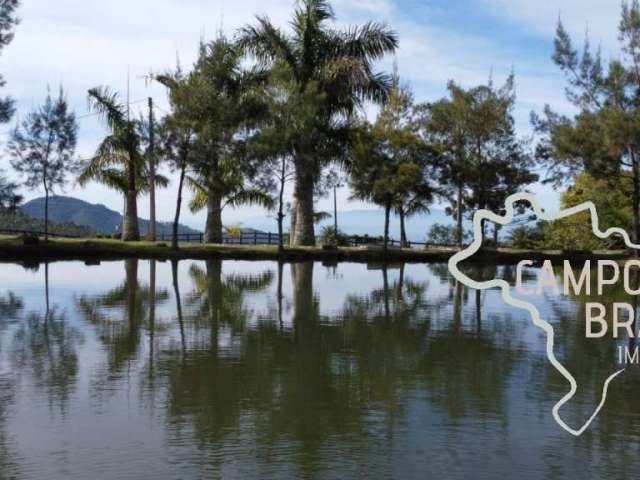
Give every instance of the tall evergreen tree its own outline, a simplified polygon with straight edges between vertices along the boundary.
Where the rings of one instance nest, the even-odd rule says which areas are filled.
[[[189,172],[194,168],[195,160],[194,156],[199,122],[193,113],[195,104],[199,101],[194,85],[198,80],[194,74],[185,75],[178,66],[174,72],[157,77],[157,80],[168,88],[171,111],[164,119],[159,130],[161,142],[160,153],[168,162],[171,169],[178,172],[179,178],[175,213],[172,228],[172,249],[178,249],[178,229],[180,218],[185,180]]]
[[[78,128],[74,112],[70,112],[62,87],[57,98],[53,99],[49,92],[43,105],[29,114],[12,133],[8,148],[13,168],[25,178],[24,185],[31,189],[37,189],[42,187],[45,193],[45,209],[44,213],[45,227],[45,239],[48,239],[48,205],[50,193],[54,188],[64,186],[68,174],[77,171],[79,163],[74,157],[77,139],[77,132]]]
[[[20,4],[19,0],[0,0],[0,53],[4,47],[11,43],[14,37],[13,29],[20,22],[16,16],[16,11]],[[6,207],[10,205],[16,205],[16,202],[22,198],[17,192],[19,186],[14,182],[4,179],[4,172],[0,169],[0,208]],[[13,115],[14,111],[14,101],[11,97],[0,98],[0,123],[5,123],[9,121]],[[5,86],[6,82],[0,73],[0,87]]]
[[[0,51],[12,42],[14,35],[13,29],[20,22],[16,16],[16,11],[20,5],[20,0],[0,0]],[[10,120],[14,112],[14,101],[11,97],[0,98],[0,123],[5,123]],[[4,87],[6,82],[0,74],[0,87]]]
[[[440,156],[441,174],[441,183],[444,187],[444,195],[452,204],[450,211],[456,218],[457,244],[463,245],[463,221],[465,210],[482,208],[500,209],[508,195],[537,180],[537,176],[532,172],[533,164],[521,140],[516,137],[512,112],[515,99],[514,78],[512,74],[501,88],[496,88],[491,80],[485,85],[465,89],[451,81],[448,85],[449,96],[423,108],[425,133]]]
[[[574,48],[571,38],[560,21],[557,26],[553,59],[566,76],[568,86],[566,90],[567,98],[580,110],[573,118],[556,113],[547,105],[542,116],[532,114],[532,122],[536,130],[542,137],[536,149],[537,158],[549,167],[547,180],[559,185],[571,179],[580,172],[587,172],[596,177],[617,178],[623,171],[631,174],[631,189],[628,193],[632,214],[632,236],[634,243],[640,243],[640,125],[638,118],[640,111],[640,5],[637,0],[623,3],[619,28],[621,55],[604,67],[599,50],[593,53],[587,37],[581,53]]]
[[[432,151],[419,134],[415,121],[412,96],[409,90],[400,86],[399,81],[396,75],[387,103],[383,107],[373,125],[364,125],[361,129],[354,147],[350,172],[350,183],[354,193],[354,197],[381,205],[385,210],[384,245],[386,250],[389,236],[389,220],[392,209],[402,212],[402,227],[403,246],[408,242],[404,230],[404,215],[419,204],[425,208],[433,199],[434,188],[431,177],[433,161]]]

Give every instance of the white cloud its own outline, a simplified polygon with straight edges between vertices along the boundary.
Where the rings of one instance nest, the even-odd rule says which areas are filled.
[[[559,16],[567,29],[581,47],[587,29],[594,45],[601,43],[603,47],[611,52],[617,51],[617,32],[621,2],[609,0],[559,0],[549,1],[513,0],[479,0],[484,4],[497,16],[512,20],[536,34],[544,38],[553,38]]]
[[[127,67],[130,71],[131,99],[136,100],[152,95],[160,108],[166,108],[163,89],[157,86],[148,89],[141,77],[150,71],[161,71],[174,67],[177,53],[183,66],[193,62],[200,37],[211,38],[222,28],[230,35],[243,25],[252,22],[256,13],[269,15],[274,22],[286,27],[295,0],[243,0],[237,3],[226,0],[113,0],[106,2],[87,0],[29,0],[19,9],[23,21],[16,33],[15,41],[2,53],[3,72],[9,84],[4,90],[17,98],[21,114],[40,103],[48,85],[64,84],[79,116],[86,112],[86,89],[105,83],[123,92],[126,88]],[[387,23],[399,32],[401,45],[397,57],[401,74],[415,89],[418,100],[432,100],[444,94],[447,79],[455,79],[467,86],[485,82],[493,69],[495,81],[500,82],[513,66],[517,76],[518,97],[517,116],[519,129],[527,132],[529,110],[539,110],[547,102],[559,109],[565,109],[562,77],[549,61],[543,64],[530,58],[526,49],[498,41],[490,32],[486,34],[479,30],[472,33],[454,25],[440,24],[435,20],[447,6],[432,4],[422,5],[419,18],[411,18],[401,0],[333,0],[340,26],[372,20]],[[496,16],[551,42],[559,10],[571,32],[580,35],[589,21],[594,39],[607,37],[606,45],[613,44],[619,8],[617,2],[588,0],[587,4],[573,0],[564,0],[553,4],[523,0],[476,0],[464,8],[470,12],[484,8]],[[120,210],[123,201],[111,192],[99,186],[91,186],[88,190],[68,189],[68,193]],[[80,155],[85,156],[92,152],[103,130],[95,118],[82,119]],[[172,216],[175,185],[159,196],[160,217],[167,220]],[[204,215],[194,216],[185,211],[185,220],[193,225],[203,225]],[[348,203],[348,191],[340,192],[340,202],[343,208],[358,208],[362,205]],[[244,218],[261,214],[260,210],[244,209],[234,214],[234,218]],[[140,201],[140,215],[148,215],[147,199]],[[319,209],[330,210],[330,200],[321,200]],[[136,113],[145,107],[143,102],[132,107]],[[392,59],[387,59],[380,68],[390,68]]]

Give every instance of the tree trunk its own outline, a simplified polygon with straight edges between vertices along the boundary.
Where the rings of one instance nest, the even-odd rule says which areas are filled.
[[[403,207],[401,206],[398,210],[399,215],[400,219],[400,237],[401,247],[405,249],[408,245],[406,234],[405,221],[405,212]]]
[[[180,292],[179,288],[178,271],[178,261],[174,259],[171,261],[172,273],[172,280],[176,304],[176,308],[179,326],[181,341],[183,361],[186,355],[186,345],[184,323],[182,311],[182,306]]]
[[[284,263],[279,259],[278,264],[277,294],[278,314],[279,325],[281,329],[283,326],[283,301],[284,297],[283,292],[283,281]]]
[[[493,230],[493,237],[494,245],[496,248],[498,247],[499,237],[500,226],[497,224],[495,224]]]
[[[462,184],[460,183],[458,184],[457,197],[456,215],[457,231],[456,233],[457,237],[457,243],[459,247],[463,247],[463,232],[462,199],[463,191]]]
[[[475,289],[475,295],[476,315],[476,319],[477,333],[480,333],[482,321],[481,302],[481,292],[479,289]]]
[[[630,148],[630,152],[632,167],[632,180],[633,184],[632,201],[632,240],[634,244],[638,244],[640,240],[640,173],[639,166],[637,162],[637,158],[632,149]],[[636,256],[639,254],[638,250],[634,249]]]
[[[283,158],[281,167],[280,178],[279,203],[277,220],[278,226],[278,250],[281,251],[284,249],[283,236],[283,223],[285,215],[284,214],[284,193],[286,178],[286,158]]]
[[[123,197],[123,202],[122,219],[120,227],[120,239],[122,239],[125,225],[126,214],[127,208],[127,198],[126,191]]]
[[[218,333],[220,317],[220,313],[222,308],[222,264],[221,260],[206,260],[205,264],[206,266],[207,296],[209,309],[210,333],[210,349],[215,358],[217,358],[218,348]]]
[[[45,205],[44,220],[45,218],[44,233],[45,241],[48,241],[48,232],[49,216],[48,211],[49,195],[49,191],[47,187],[45,181]]]
[[[123,230],[122,241],[140,241],[140,236],[138,223],[137,206],[136,174],[134,162],[131,159],[128,166],[128,186],[126,206],[126,211]]]
[[[298,246],[311,246],[315,245],[314,221],[314,206],[313,197],[314,183],[313,172],[308,169],[296,164],[295,186],[294,193],[296,204],[296,210],[295,229],[293,233],[293,245]]]
[[[290,215],[289,243],[289,245],[292,246],[294,245],[294,233],[296,224],[297,212],[297,204],[294,198],[291,208]]]
[[[296,342],[309,342],[313,340],[313,329],[314,325],[313,321],[316,317],[317,311],[317,306],[315,305],[313,289],[313,276],[314,262],[300,262],[291,264],[291,268],[293,299],[293,317],[294,337]]]
[[[334,203],[334,232],[337,240],[338,234],[338,223],[337,202],[337,195],[336,191],[337,189],[334,185],[333,189]]]
[[[49,284],[49,263],[45,261],[45,271],[44,269],[45,277],[45,320],[47,320],[49,316],[50,311],[50,307]]]
[[[204,238],[205,243],[223,243],[222,231],[223,227],[222,222],[222,210],[221,206],[222,200],[220,194],[214,190],[210,188],[207,201],[207,215]]]
[[[390,202],[387,202],[385,206],[385,214],[384,235],[384,249],[385,253],[388,249],[389,231],[390,212],[391,208]]]
[[[389,292],[388,269],[387,264],[384,264],[382,268],[383,284],[383,290],[384,294],[383,298],[384,302],[385,322],[389,322],[391,318],[390,311]]]
[[[149,264],[150,273],[149,274],[149,378],[153,380],[154,354],[155,319],[156,315],[156,260],[152,259]]]
[[[463,291],[463,287],[462,283],[457,280],[455,280],[454,290],[453,295],[453,330],[457,333],[459,333],[461,327],[462,311]]]
[[[129,259],[125,261],[125,271],[127,291],[127,316],[129,327],[129,335],[137,337],[137,332],[138,326],[137,317],[138,313],[137,308],[136,298],[138,294],[138,259]]]
[[[172,230],[172,241],[171,248],[177,251],[178,247],[178,229],[181,209],[182,199],[182,192],[185,176],[186,170],[186,166],[182,165],[180,172],[179,182],[177,195],[176,208]]]
[[[150,96],[148,100],[149,108],[149,163],[150,203],[150,219],[148,237],[150,241],[156,241],[156,169],[155,154],[154,135],[153,112],[153,100]]]

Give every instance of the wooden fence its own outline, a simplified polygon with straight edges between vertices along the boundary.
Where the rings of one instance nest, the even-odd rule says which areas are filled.
[[[226,233],[223,234],[223,244],[251,245],[279,245],[279,236],[277,233],[254,231],[252,232],[242,232],[237,236],[233,236]],[[384,242],[382,237],[375,237],[355,235],[345,237],[345,242],[347,246],[358,246],[375,245],[382,246]],[[203,233],[181,233],[177,236],[180,243],[204,243],[204,237]],[[44,232],[40,231],[34,231],[10,229],[0,229],[0,234],[13,235],[34,234],[44,238]],[[406,246],[410,248],[419,247],[452,247],[454,246],[430,243],[409,241]],[[49,232],[49,236],[53,238],[83,238],[75,235],[53,233]],[[157,234],[157,241],[171,241],[173,236],[170,234]],[[401,243],[398,239],[389,238],[389,246],[393,248],[400,247]],[[285,235],[285,245],[288,240],[288,235]]]
[[[45,237],[45,231],[29,230],[5,229],[0,229],[0,234],[9,235],[26,235],[24,234],[36,235],[39,237]],[[61,234],[52,232],[48,232],[48,237],[63,238],[84,238],[76,235],[66,234]]]
[[[224,244],[267,245],[275,245],[279,244],[279,236],[277,233],[253,231],[254,232],[241,232],[238,236],[234,236],[224,233],[222,239]],[[194,243],[204,243],[204,237],[203,233],[185,233],[176,235],[179,242]],[[174,235],[170,234],[159,234],[156,236],[158,241],[171,241]]]

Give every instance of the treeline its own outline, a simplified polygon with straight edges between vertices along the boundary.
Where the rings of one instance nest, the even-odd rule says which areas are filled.
[[[5,211],[0,211],[0,234],[16,232],[16,233],[29,232],[41,233],[45,231],[45,220],[31,217],[20,212],[14,212],[7,210]],[[85,238],[95,237],[99,233],[91,227],[81,226],[68,222],[61,223],[49,221],[47,227],[48,233],[56,235]]]
[[[69,108],[62,88],[55,98],[48,94],[44,105],[26,117],[13,133],[8,148],[12,164],[29,188],[43,188],[47,199],[50,191],[76,176],[82,185],[95,180],[122,194],[126,204],[122,240],[139,241],[137,203],[141,194],[150,196],[153,239],[155,216],[155,191],[170,182],[157,172],[164,164],[175,174],[178,184],[174,221],[174,233],[181,216],[185,187],[191,192],[187,206],[193,211],[206,210],[205,241],[220,242],[223,234],[222,214],[225,208],[256,204],[276,211],[279,234],[288,216],[291,245],[312,245],[316,243],[315,225],[323,213],[316,210],[317,198],[348,182],[354,197],[377,204],[385,210],[385,247],[391,211],[399,215],[402,241],[406,243],[405,218],[427,210],[436,200],[444,201],[457,226],[449,233],[460,246],[465,241],[464,218],[480,207],[500,212],[506,197],[538,181],[537,167],[547,167],[547,179],[559,186],[585,173],[606,181],[630,201],[633,237],[637,240],[640,226],[639,103],[640,81],[640,10],[637,1],[623,5],[620,29],[623,56],[604,66],[599,53],[592,53],[588,41],[579,55],[562,25],[558,25],[553,60],[567,75],[567,96],[580,111],[574,118],[560,116],[547,106],[542,116],[531,114],[537,143],[518,137],[514,127],[515,79],[512,73],[501,86],[489,79],[486,84],[468,88],[449,81],[446,96],[434,102],[418,103],[395,69],[392,73],[376,72],[375,63],[396,51],[400,40],[390,27],[373,22],[341,30],[332,25],[335,15],[327,0],[303,0],[296,7],[287,30],[261,16],[237,32],[232,40],[223,36],[200,46],[196,64],[153,76],[168,90],[170,110],[162,117],[133,118],[118,93],[105,86],[89,90],[90,107],[101,115],[109,131],[89,162],[76,161],[77,120]],[[0,183],[0,203],[7,209],[20,200],[15,194],[16,184]],[[364,113],[365,106],[376,105],[377,117],[370,123]],[[287,204],[284,193],[287,182],[293,182],[293,202]],[[18,2],[0,4],[11,19]],[[332,231],[324,234],[338,241],[341,233],[336,219]],[[16,22],[7,22],[0,27],[9,33]],[[4,107],[7,121],[12,109],[10,100]],[[494,226],[490,232],[496,242],[500,231]],[[11,35],[0,35],[7,45]]]

